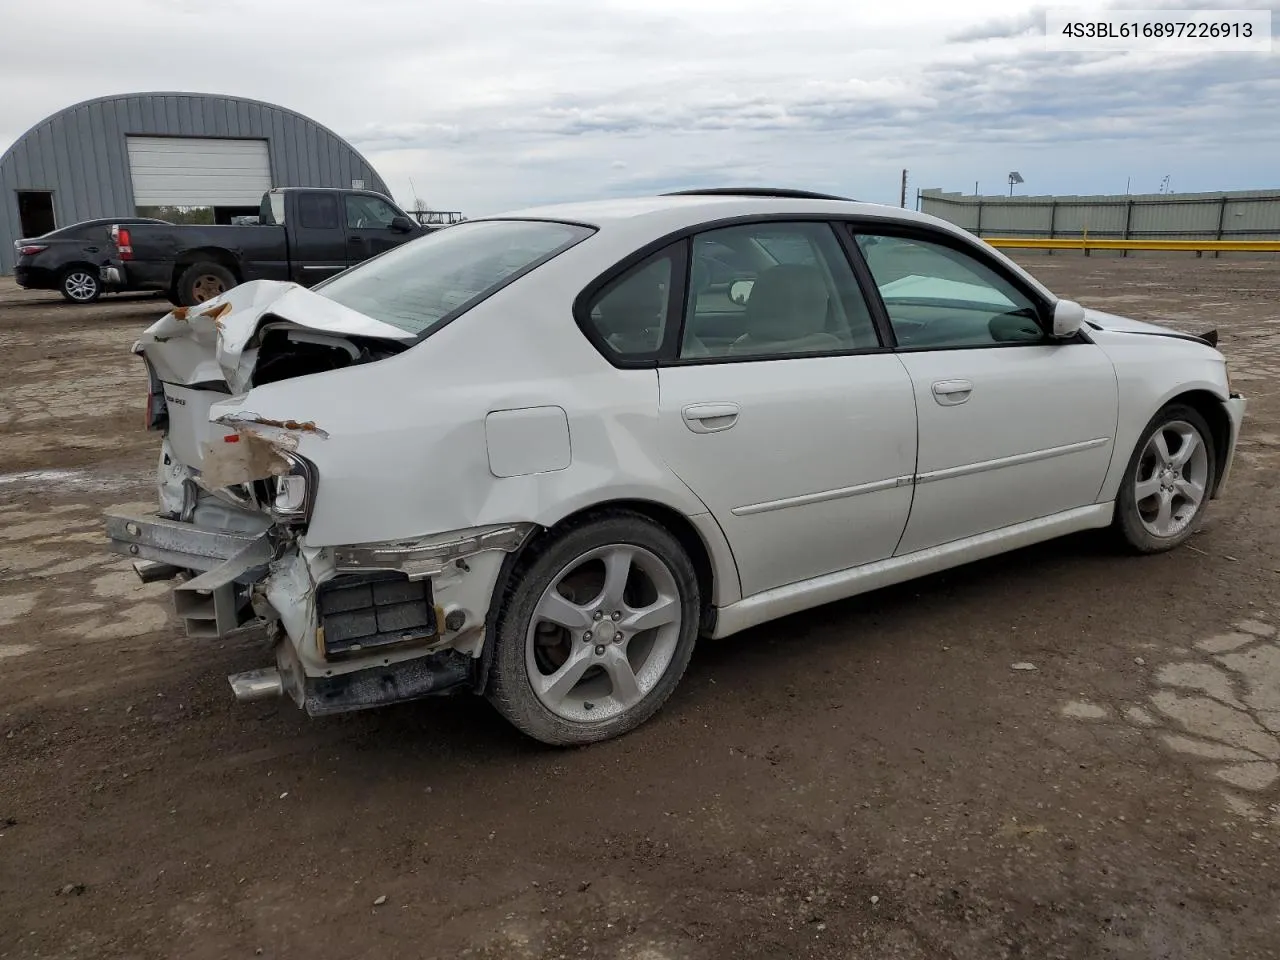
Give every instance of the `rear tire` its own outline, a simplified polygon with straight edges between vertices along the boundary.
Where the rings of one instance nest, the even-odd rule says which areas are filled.
[[[65,300],[73,303],[84,304],[96,302],[102,294],[102,284],[94,269],[78,265],[67,268],[63,273],[59,283],[59,291]]]
[[[1202,523],[1218,468],[1211,429],[1201,414],[1189,405],[1175,403],[1162,408],[1152,419],[1142,433],[1126,468],[1117,497],[1113,529],[1127,547],[1139,553],[1147,554],[1168,551],[1180,545],[1193,535]]]
[[[689,663],[699,629],[700,596],[696,571],[677,538],[642,514],[621,510],[600,514],[568,527],[536,546],[519,563],[503,596],[494,636],[496,646],[487,696],[506,718],[528,736],[553,746],[576,746],[613,738],[632,730],[655,714],[674,690]]]
[[[225,266],[209,261],[202,261],[189,266],[179,277],[175,290],[182,306],[193,306],[213,298],[237,285],[236,277]]]

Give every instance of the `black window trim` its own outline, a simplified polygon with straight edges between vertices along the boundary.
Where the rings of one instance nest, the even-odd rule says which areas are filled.
[[[868,301],[889,332],[898,353],[918,353],[982,349],[1022,348],[1036,346],[1060,346],[1092,342],[1082,329],[1073,337],[1060,339],[1051,336],[1051,326],[1054,301],[1047,299],[1004,264],[994,258],[979,244],[925,224],[906,223],[888,218],[863,217],[842,218],[839,222],[849,245],[847,252],[860,266],[856,268],[869,279],[871,294]],[[945,247],[970,257],[1003,279],[1029,300],[1036,310],[1036,322],[1043,336],[1037,340],[948,345],[930,344],[915,346],[898,346],[886,306],[856,239],[858,234],[917,240]]]
[[[619,369],[651,369],[699,365],[809,359],[893,353],[892,341],[886,341],[881,323],[875,319],[875,301],[868,297],[864,279],[853,262],[849,263],[871,315],[880,346],[799,353],[780,353],[680,358],[678,353],[687,319],[686,310],[693,236],[726,228],[768,223],[823,223],[829,226],[848,261],[850,254],[842,239],[842,219],[827,213],[778,212],[749,214],[706,221],[680,228],[645,244],[604,270],[585,285],[573,300],[572,311],[577,326],[608,363]],[[654,355],[641,358],[622,356],[607,346],[590,320],[589,311],[596,296],[607,286],[635,267],[678,243],[683,243],[683,254],[677,261],[679,280],[673,275],[671,294],[681,293],[678,304],[669,303],[668,309],[679,306],[675,324],[669,312],[662,346]]]

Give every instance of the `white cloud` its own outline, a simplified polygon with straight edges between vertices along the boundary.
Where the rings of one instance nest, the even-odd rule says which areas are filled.
[[[533,202],[711,184],[775,183],[894,201],[901,167],[910,168],[911,184],[969,189],[976,178],[996,190],[1008,169],[1020,169],[1036,192],[1093,192],[1122,189],[1126,177],[1154,185],[1167,172],[1185,189],[1265,186],[1275,181],[1270,158],[1280,146],[1273,106],[1280,94],[1280,48],[1273,54],[1168,57],[1050,54],[1036,28],[1039,7],[1021,0],[869,4],[814,0],[799,9],[760,0],[539,0],[474,0],[468,5],[419,4],[413,0],[365,0],[357,5],[326,0],[225,0],[213,7],[197,0],[122,0],[124,7],[48,0],[6,7],[0,43],[0,83],[12,94],[0,101],[0,144],[71,102],[109,93],[169,89],[233,94],[277,102],[309,115],[357,143],[404,201],[412,198],[409,179],[427,203],[477,214]]]

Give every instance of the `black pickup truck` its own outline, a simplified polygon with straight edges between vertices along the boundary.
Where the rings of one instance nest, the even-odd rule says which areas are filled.
[[[275,188],[263,194],[257,225],[172,225],[123,223],[112,226],[113,256],[99,268],[102,281],[113,288],[129,290],[154,289],[164,291],[174,304],[188,306],[205,301],[241,283],[257,279],[290,280],[309,287],[355,264],[433,230],[418,224],[386,197],[372,191],[324,188]]]

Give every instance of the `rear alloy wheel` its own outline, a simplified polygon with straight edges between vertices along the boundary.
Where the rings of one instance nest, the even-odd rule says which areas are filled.
[[[640,514],[610,513],[563,532],[518,567],[498,622],[490,695],[497,709],[526,734],[551,745],[579,745],[616,737],[643,723],[661,707],[685,671],[697,637],[700,605],[697,576],[678,539]]]
[[[93,303],[100,297],[102,290],[99,278],[87,268],[76,267],[68,270],[63,275],[59,289],[63,297],[70,302],[79,303]]]
[[[1116,526],[1126,542],[1137,551],[1144,553],[1162,552],[1178,546],[1191,536],[1199,526],[1208,503],[1217,469],[1211,431],[1201,415],[1190,406],[1172,405],[1159,412],[1144,432],[1127,469],[1117,501]]]
[[[216,263],[206,261],[194,264],[184,271],[178,280],[177,292],[182,305],[193,306],[211,299],[222,294],[236,285],[235,277],[228,269]]]

